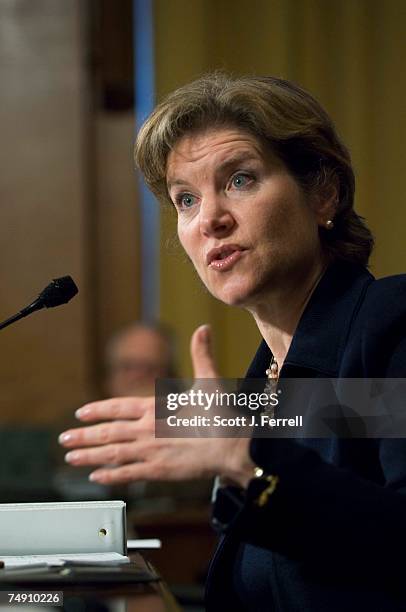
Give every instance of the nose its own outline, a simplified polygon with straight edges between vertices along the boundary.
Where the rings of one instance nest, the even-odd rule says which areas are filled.
[[[200,206],[200,226],[202,234],[206,236],[221,236],[226,235],[231,231],[235,224],[235,219],[230,209],[225,202],[222,201],[221,197],[213,195],[212,197],[203,201]]]

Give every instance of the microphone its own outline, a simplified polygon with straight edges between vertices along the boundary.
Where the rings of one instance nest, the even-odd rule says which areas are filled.
[[[54,280],[46,287],[43,290],[35,300],[15,315],[6,320],[0,324],[0,330],[20,319],[25,317],[32,313],[45,307],[48,308],[57,306],[68,302],[78,293],[78,289],[73,279],[69,276],[65,276]]]

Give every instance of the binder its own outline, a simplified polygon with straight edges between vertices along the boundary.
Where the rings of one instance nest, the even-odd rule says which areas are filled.
[[[126,556],[126,504],[122,501],[88,501],[86,502],[26,503],[8,504],[0,504],[0,558],[4,556],[94,553],[118,553]]]
[[[72,588],[82,585],[115,585],[125,583],[134,584],[154,582],[161,580],[150,564],[137,553],[131,563],[126,556],[127,550],[126,525],[126,504],[122,501],[93,501],[87,502],[26,503],[10,504],[0,504],[0,559],[5,564],[0,570],[0,590],[20,586],[38,588],[42,585],[54,589],[58,586],[68,585]],[[9,565],[7,559],[21,557],[18,561],[27,562],[22,567]],[[88,559],[105,557],[111,560],[105,563]],[[47,559],[43,564],[45,555],[51,555],[59,558],[54,561]],[[43,563],[35,564],[40,558]]]

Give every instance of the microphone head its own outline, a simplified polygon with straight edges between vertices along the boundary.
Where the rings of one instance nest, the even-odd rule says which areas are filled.
[[[60,278],[52,280],[52,281],[40,294],[36,301],[40,301],[42,307],[54,307],[69,302],[71,298],[75,296],[78,292],[78,288],[73,280],[70,276],[65,276]]]

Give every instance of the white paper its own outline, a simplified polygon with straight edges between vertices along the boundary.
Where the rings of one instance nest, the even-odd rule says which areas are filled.
[[[131,539],[127,541],[127,547],[129,550],[150,549],[160,549],[162,546],[161,540],[154,538],[149,539]]]
[[[72,554],[50,555],[32,555],[10,556],[0,556],[0,561],[4,562],[5,569],[26,569],[43,568],[55,566],[63,566],[66,564],[91,565],[114,566],[129,563],[129,557],[113,552],[108,552],[104,553],[84,553]]]

